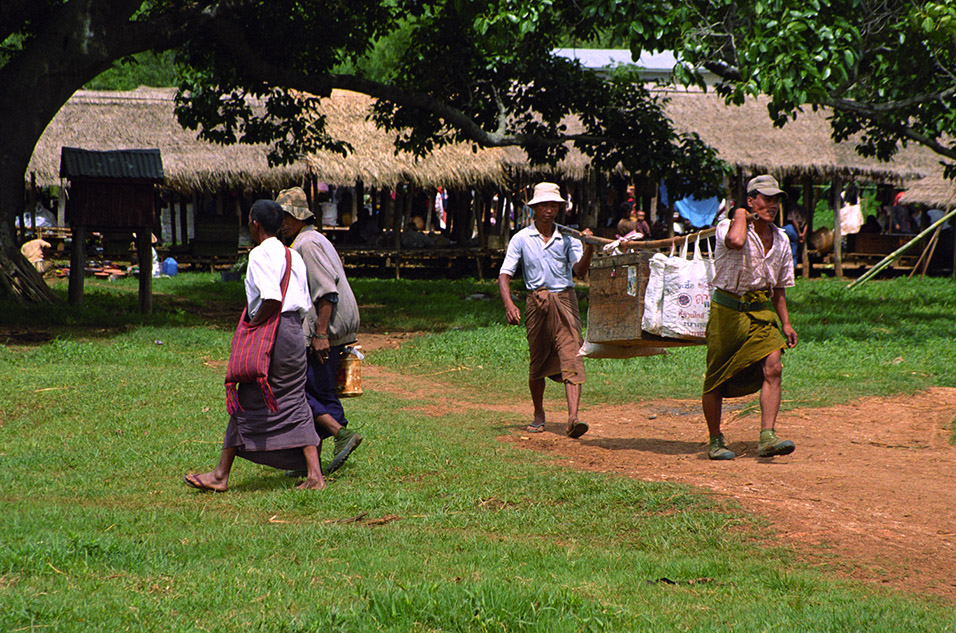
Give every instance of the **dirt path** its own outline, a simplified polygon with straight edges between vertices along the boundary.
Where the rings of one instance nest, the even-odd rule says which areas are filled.
[[[864,399],[833,407],[795,410],[781,414],[777,425],[781,436],[794,440],[798,448],[791,456],[769,460],[756,458],[757,415],[726,415],[724,431],[738,458],[732,462],[710,462],[705,456],[705,426],[698,401],[648,401],[626,406],[588,406],[586,399],[581,413],[592,429],[578,441],[563,436],[562,409],[551,406],[546,433],[527,435],[521,426],[500,439],[522,448],[562,456],[571,467],[619,474],[643,480],[675,482],[697,486],[738,502],[742,507],[769,520],[780,538],[802,551],[811,562],[841,574],[902,589],[956,599],[956,448],[948,442],[956,413],[956,388],[935,388],[917,395]],[[420,411],[431,416],[472,408],[509,417],[530,414],[530,402],[516,401],[481,406],[455,383],[453,372],[414,380],[366,364],[364,380],[368,388],[420,399],[435,395],[436,404]],[[361,336],[367,349],[402,343],[403,337]]]

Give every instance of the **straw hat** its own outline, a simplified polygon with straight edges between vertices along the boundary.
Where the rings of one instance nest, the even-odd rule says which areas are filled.
[[[542,182],[535,185],[533,198],[527,202],[527,206],[533,206],[540,203],[547,202],[557,202],[565,205],[567,201],[563,199],[560,194],[560,189],[557,184],[545,182]]]
[[[300,187],[293,187],[281,191],[275,201],[282,206],[284,212],[287,213],[297,220],[304,221],[314,217],[314,213],[309,208],[307,198],[304,190]]]

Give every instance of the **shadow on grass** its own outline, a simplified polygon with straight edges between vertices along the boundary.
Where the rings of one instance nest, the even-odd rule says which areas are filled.
[[[213,274],[195,274],[153,280],[153,310],[147,314],[140,313],[137,279],[125,279],[112,282],[96,279],[87,280],[82,302],[74,307],[67,302],[68,284],[66,280],[51,280],[51,287],[62,301],[54,304],[21,305],[9,297],[0,297],[0,344],[38,345],[60,338],[110,338],[138,327],[185,327],[210,326],[230,331],[239,319],[246,298],[243,282],[221,282]]]

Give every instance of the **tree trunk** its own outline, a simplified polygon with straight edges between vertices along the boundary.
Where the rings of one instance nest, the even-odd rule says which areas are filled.
[[[11,295],[20,303],[49,303],[59,301],[58,297],[46,284],[41,275],[20,252],[13,221],[14,217],[21,214],[24,204],[24,177],[28,161],[32,151],[32,144],[30,150],[25,152],[26,159],[12,147],[6,146],[0,153],[0,293]]]
[[[20,252],[14,236],[7,223],[3,223],[0,233],[0,292],[11,296],[20,303],[52,303],[62,301],[47,285],[38,271]]]

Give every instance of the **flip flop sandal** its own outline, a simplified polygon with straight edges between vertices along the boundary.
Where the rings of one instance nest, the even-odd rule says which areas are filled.
[[[569,422],[566,430],[567,436],[573,439],[578,438],[585,434],[589,429],[588,424],[577,419],[575,419]]]
[[[219,493],[226,492],[223,490],[219,490],[207,485],[200,480],[196,474],[188,474],[184,476],[184,482],[189,486],[204,492],[209,491]]]
[[[526,427],[526,432],[531,433],[540,433],[545,430],[545,426],[544,422],[534,422]]]

